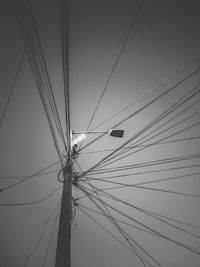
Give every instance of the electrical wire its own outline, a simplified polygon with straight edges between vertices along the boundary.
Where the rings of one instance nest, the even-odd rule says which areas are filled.
[[[145,97],[165,84],[176,76],[183,72],[185,70],[190,67],[196,63],[200,60],[200,57],[197,58],[188,64],[187,64],[179,69],[174,73],[165,79],[160,82],[156,85],[150,89],[149,89],[142,95],[128,105],[123,108],[119,111],[114,114],[102,122],[97,125],[92,129],[90,130],[92,131],[96,130],[98,128],[115,117],[120,114],[124,111],[128,109],[130,107],[139,102]]]
[[[144,185],[148,184],[157,183],[168,181],[180,179],[184,178],[188,178],[188,177],[200,175],[200,172],[194,172],[196,173],[185,174],[187,175],[182,175],[171,177],[169,177],[161,179],[158,179],[142,182],[132,184],[138,186],[140,185]],[[114,178],[118,178],[122,176],[118,176],[116,177],[100,178],[96,178],[86,177],[90,180],[101,181],[108,180]],[[131,174],[127,176],[132,176]],[[121,175],[124,176],[126,175]]]
[[[44,97],[44,92],[41,90],[45,90],[44,87],[44,82],[41,77],[41,74],[38,67],[36,63],[36,55],[34,55],[33,49],[33,45],[30,36],[31,35],[27,36],[26,32],[28,32],[27,28],[23,29],[25,25],[25,23],[24,19],[22,15],[22,10],[21,12],[18,6],[16,8],[16,13],[17,11],[18,18],[21,28],[22,35],[24,42],[25,47],[27,56],[29,60],[29,61],[37,87],[39,91],[40,96],[47,116],[54,141],[54,142],[59,155],[57,140],[56,141],[55,133],[51,120],[49,111],[47,109],[47,105],[46,101]],[[61,156],[59,154],[60,160],[61,158]],[[24,33],[25,30],[25,35]]]
[[[200,71],[200,68],[198,68],[198,69],[194,71],[181,80],[158,96],[154,98],[154,99],[150,101],[146,104],[134,112],[127,116],[122,120],[110,128],[115,128],[119,126],[120,125],[133,117],[157,101],[161,98],[166,95],[170,92],[175,89],[183,83],[195,75]],[[80,147],[79,152],[81,151],[101,138],[106,134],[104,133],[94,139],[81,148]],[[120,146],[119,149],[121,148]]]
[[[108,214],[109,217],[108,218],[109,220],[113,225],[116,229],[122,236],[128,244],[133,251],[134,251],[136,255],[143,264],[146,262],[151,266],[151,265],[147,260],[138,250],[135,246],[136,244],[138,247],[138,243],[134,240],[134,246],[130,241],[130,236],[121,228],[117,222],[112,216],[110,212],[100,197],[97,191],[94,190],[94,188],[90,182],[88,182],[92,188],[95,194],[96,194],[99,201],[103,206],[105,210],[105,211],[95,202],[94,201],[90,196],[91,195],[88,195],[89,199],[106,215]],[[139,246],[142,250],[144,253],[148,255],[144,249]],[[154,261],[156,260],[152,258]],[[159,266],[161,266],[160,264]]]
[[[121,147],[129,143],[145,132],[165,117],[178,108],[193,97],[200,93],[200,90],[195,91],[200,85],[200,84],[198,84],[190,90],[187,94],[182,97],[168,108],[165,110],[154,119],[154,120],[149,123],[142,129],[127,141]],[[107,158],[109,157],[109,159],[104,159],[103,162],[109,161],[115,158],[115,162],[117,156],[125,153],[132,149],[130,148],[126,150],[118,153],[118,154],[112,157],[110,155],[116,153],[116,151],[112,152]],[[157,128],[152,132],[154,132],[161,128],[161,127],[165,125],[179,116],[183,114],[183,112],[181,112],[175,116],[165,123]],[[164,131],[160,133],[160,134],[178,125],[194,116],[199,113],[193,113],[195,114],[190,117],[186,118],[180,122],[175,124],[175,125],[170,127]],[[200,102],[200,100],[197,101],[184,110],[184,112],[188,110],[195,105]],[[136,145],[141,140],[150,135],[151,134],[147,134],[146,136],[140,139],[134,144]],[[141,144],[142,144],[147,141],[152,139],[154,137],[152,137],[138,144]],[[193,92],[193,91],[195,92],[191,95],[189,94]],[[141,150],[144,149],[143,147]],[[120,159],[123,158],[122,156]],[[188,96],[187,97],[187,98],[184,97]]]
[[[174,89],[185,81],[190,78],[194,75],[199,72],[200,69],[197,69],[197,70],[190,74],[179,82],[175,84],[175,85],[171,87],[166,91],[155,98],[147,104],[135,112],[130,115],[120,122],[120,123],[116,124],[116,126],[121,124],[122,121],[123,122],[135,115],[149,105],[153,103],[163,96],[168,93],[172,90]],[[100,165],[107,160],[119,150],[123,147],[124,147],[138,135],[142,132],[139,132],[139,133],[135,135],[127,141],[122,145],[120,146],[114,151],[107,156],[105,157],[88,170],[85,174],[89,173],[91,170],[95,169]],[[169,136],[165,138],[159,140],[159,141],[163,141],[166,139],[171,137],[188,129],[192,127],[195,127],[199,123],[189,126],[191,127],[186,128],[183,130]],[[83,147],[82,149],[86,147],[87,145],[92,144],[94,140],[93,140]],[[101,137],[94,139],[97,140],[104,135],[99,136]],[[150,145],[146,146],[149,147],[150,147]],[[144,130],[145,129],[141,130],[144,131]],[[156,141],[155,143],[157,143]],[[141,148],[140,150],[142,150]]]
[[[25,57],[25,50],[24,50],[20,57],[14,77],[11,87],[9,91],[8,97],[4,108],[0,122],[0,129],[5,118],[6,113],[11,99],[12,95],[14,91],[19,74]],[[39,12],[41,9],[42,5],[44,2],[45,1],[41,1],[37,11],[36,18],[39,16]]]
[[[101,174],[106,173],[119,171],[131,169],[138,168],[142,168],[146,167],[155,166],[162,164],[166,164],[183,161],[192,159],[199,158],[200,156],[199,152],[194,154],[186,155],[184,156],[170,157],[157,160],[150,161],[141,163],[130,164],[128,165],[123,165],[116,167],[105,168],[97,171],[94,170],[94,172],[91,171],[90,173],[94,174]],[[198,164],[194,165],[190,165],[194,167],[199,166],[199,164]],[[89,174],[89,173],[87,174],[88,176]],[[85,174],[84,172],[83,175]]]
[[[93,113],[86,130],[86,132],[88,131],[90,127],[98,109],[104,95],[107,89],[112,77],[115,70],[118,64],[122,54],[129,39],[131,32],[132,32],[135,25],[137,19],[139,15],[144,4],[144,0],[140,0],[139,6],[138,6],[136,14],[133,19],[131,23],[124,39],[117,56],[115,60],[114,64],[106,82],[105,86],[102,91],[101,95]],[[81,148],[82,142],[79,148],[79,151]]]
[[[95,202],[94,201],[90,196],[88,196],[91,201],[106,215],[108,214],[110,219],[110,221],[113,225],[120,233],[133,251],[134,251],[136,255],[139,259],[144,265],[145,266],[144,262],[146,262],[150,265],[148,266],[152,266],[149,262],[138,250],[135,246],[133,246],[127,237],[128,236],[129,238],[129,236],[119,225],[114,219],[110,213],[110,212],[101,199],[97,191],[95,191],[93,186],[88,179],[89,186],[90,185],[97,196],[98,199],[103,206],[105,210],[104,210]],[[157,261],[149,254],[134,240],[133,239],[134,244],[138,246],[144,253],[150,257],[153,261],[157,263]],[[77,163],[81,171],[82,171],[82,169],[80,165],[77,160]],[[159,266],[161,266],[160,264]]]
[[[69,41],[68,37],[69,33],[69,18],[68,20],[69,12],[69,6],[68,1],[60,0],[60,4],[61,22],[61,30],[62,50],[62,67],[63,71],[64,91],[65,108],[66,126],[66,133],[67,137],[68,147],[70,147],[70,114],[69,87]]]
[[[115,220],[121,223],[131,227],[133,228],[149,234],[152,235],[158,236],[158,235],[146,230],[141,228],[134,225],[121,220],[116,218],[114,218]],[[107,215],[98,211],[85,206],[81,204],[78,205],[78,206],[90,211],[91,211],[98,214],[103,216],[105,217],[109,217],[109,215]]]
[[[149,190],[160,192],[174,194],[182,196],[186,196],[200,198],[200,195],[195,194],[191,194],[177,191],[168,190],[160,189],[161,188],[146,187],[133,184],[129,184],[117,182],[113,182],[104,180],[101,180],[104,182],[113,184],[117,184],[118,186],[103,188],[105,189],[100,189],[100,191],[106,191],[116,189],[123,188],[127,187],[126,188],[130,187],[135,188]]]
[[[17,182],[9,186],[6,186],[8,187],[2,189],[2,192],[4,192],[10,189],[15,187],[16,186],[29,180],[32,178],[34,178],[34,177],[39,175],[40,174],[44,171],[48,169],[53,166],[54,166],[60,162],[61,161],[56,161],[58,162],[53,163],[46,167],[45,167],[42,169],[29,176],[28,176]]]
[[[152,213],[160,217],[177,223],[180,224],[187,226],[189,226],[193,228],[200,229],[200,226],[195,225],[190,223],[185,222],[169,217],[153,212],[155,213]],[[158,236],[158,235],[149,231],[143,229],[136,226],[123,221],[116,218],[114,219],[124,224],[132,227],[138,230],[139,230],[143,231],[152,235]],[[95,210],[85,206],[81,204],[78,205],[88,210],[104,216],[107,216]]]
[[[50,238],[48,243],[47,250],[46,250],[44,259],[42,265],[44,267],[46,263],[47,258],[49,251],[52,241],[55,230],[55,228],[57,221],[59,217],[60,210],[58,209],[54,224],[51,232]]]
[[[5,106],[1,117],[0,124],[0,129],[2,125],[5,118],[6,113],[10,102],[11,100],[12,95],[14,91],[17,79],[22,65],[24,59],[25,53],[23,53],[19,61],[16,72],[14,78],[13,82],[9,91],[9,92]]]
[[[147,266],[143,264],[146,262],[148,265],[149,266],[153,266],[149,262],[144,256],[144,255],[140,254],[142,253],[137,250],[139,249],[137,249],[131,245],[130,240],[131,238],[128,234],[126,238],[126,236],[124,236],[126,241],[127,241],[131,248],[128,249],[133,252],[139,259],[144,266]],[[158,266],[162,266],[149,254],[134,240],[133,240],[142,251],[146,254],[152,259],[153,259],[153,261],[157,263]],[[111,233],[111,232],[106,229],[106,228],[101,225],[106,232]],[[113,217],[110,218],[113,220]],[[120,228],[120,232],[122,231]],[[123,243],[121,242],[120,242],[121,244]],[[118,238],[117,240],[119,240]],[[80,207],[79,208],[80,210]]]
[[[26,258],[23,264],[23,267],[26,267],[28,263],[28,262],[38,247],[39,247],[40,243],[41,242],[44,235],[47,227],[54,214],[60,205],[61,201],[61,199],[60,199],[57,204],[55,208],[54,208],[52,212],[48,218],[41,232],[41,234],[37,242],[31,251]]]
[[[61,190],[63,188],[61,187],[58,188],[54,190],[47,196],[42,198],[42,199],[34,201],[27,202],[15,203],[0,203],[0,206],[23,206],[37,204],[49,199],[52,196],[57,192]]]
[[[16,11],[18,18],[20,29],[22,36],[25,48],[26,53],[30,64],[37,87],[38,91],[42,101],[47,117],[55,145],[60,161],[62,161],[62,157],[59,148],[56,136],[51,117],[51,115],[54,119],[55,124],[59,134],[64,144],[65,144],[64,134],[63,133],[58,113],[49,76],[42,49],[33,14],[30,5],[27,3],[18,1],[18,3],[15,2]],[[51,114],[49,113],[51,109]]]
[[[7,179],[5,180],[12,179],[22,179],[28,176],[0,176],[0,180],[2,180]],[[35,175],[34,177],[44,176],[45,175],[57,173],[60,169],[56,169],[58,170],[48,171],[50,172],[45,172],[41,174]],[[59,162],[60,164],[60,161]]]
[[[145,209],[141,208],[138,207],[138,206],[131,204],[116,197],[109,193],[107,193],[103,196],[109,198],[110,198],[116,201],[121,202],[121,203],[129,206],[139,211],[152,217],[157,220],[161,221],[161,222],[166,224],[186,233],[199,239],[200,239],[200,236],[193,233],[175,225],[164,220],[163,218],[165,218],[164,216],[160,215],[159,216],[160,218],[157,217],[158,215],[157,213],[151,212]],[[101,192],[104,192],[104,190],[101,190]]]
[[[113,157],[109,159],[109,161],[112,159],[117,157],[125,153],[126,153],[136,147],[140,146],[146,142],[163,133],[183,123],[199,114],[199,112],[196,112],[180,121],[175,123],[175,124],[157,134],[147,139],[144,138],[148,137],[155,132],[161,128],[166,125],[170,122],[182,115],[190,109],[200,102],[200,100],[199,100],[193,103],[188,107],[174,116],[170,119],[155,129],[138,140],[130,147],[123,151],[118,153],[118,154]],[[196,95],[196,93],[199,93],[200,93],[200,90],[196,92],[192,95],[192,97]],[[143,142],[139,142],[142,140],[144,140]],[[179,104],[179,105],[184,103],[183,102]],[[152,145],[156,144],[158,143],[154,143]],[[172,109],[170,112],[173,111]],[[188,100],[187,98],[186,101]],[[144,148],[145,150],[145,145]],[[139,134],[141,134],[140,132]]]
[[[199,175],[200,173],[198,172],[196,173],[189,174],[187,175],[183,175],[172,177],[166,178],[155,180],[148,181],[146,182],[135,183],[132,185],[141,185],[154,183],[167,181],[170,180],[178,179],[187,177]],[[114,178],[118,177],[122,177],[120,176],[112,176],[114,177],[102,178],[94,178],[86,177],[90,180],[104,181],[105,180]],[[79,197],[79,199],[85,198],[85,196],[81,196],[83,197]],[[84,181],[83,178],[82,181]],[[141,174],[140,172],[139,174]],[[124,176],[123,174],[122,176]],[[92,192],[91,194],[93,194]]]
[[[134,253],[130,248],[119,239],[116,237],[109,231],[96,220],[86,212],[79,206],[78,205],[79,210],[80,210],[92,220],[101,228],[110,235],[116,240],[120,243],[126,248],[133,253]]]
[[[126,242],[127,240],[129,244],[130,242],[130,240],[145,254],[155,263],[159,266],[163,266],[154,258],[142,247],[129,235],[127,235],[126,240]],[[149,265],[147,266],[152,266],[152,267],[156,265],[152,265],[147,258],[143,257],[145,256],[143,255],[137,250],[135,250],[135,254],[137,251],[136,257],[137,255],[140,260],[142,264],[143,262],[144,266],[146,266],[145,264]],[[87,191],[83,190],[86,193],[87,195]],[[88,197],[91,199],[91,198],[89,195]],[[97,200],[96,196],[95,199]],[[105,201],[104,204],[106,204]],[[109,206],[108,204],[107,206]],[[142,259],[141,257],[142,255]]]
[[[38,45],[38,49],[41,55],[41,58],[40,62],[42,67],[42,71],[44,75],[45,82],[47,86],[46,88],[50,90],[46,91],[48,92],[48,97],[51,109],[54,116],[55,122],[59,133],[64,145],[66,146],[65,141],[64,135],[59,115],[58,110],[55,99],[52,86],[47,68],[47,67],[40,40],[38,32],[36,25],[34,14],[33,14],[31,6],[29,4],[27,11],[30,10],[30,15],[32,22],[34,32],[36,37],[36,41]]]
[[[133,218],[121,211],[120,211],[113,206],[105,202],[104,201],[105,205],[106,205],[112,209],[120,214],[125,216],[126,217],[142,226],[151,231],[159,235],[159,237],[169,241],[192,252],[196,254],[200,255],[200,253],[199,249],[196,248],[185,243],[180,242],[175,240],[172,238],[170,238],[163,234],[144,224]],[[137,207],[136,206],[121,200],[108,193],[104,193],[107,195],[108,198],[109,196],[112,197],[110,198],[120,202],[122,202],[121,203],[134,208],[137,210],[150,216],[153,217],[153,215],[152,214],[148,214],[145,210]],[[97,198],[94,196],[93,194],[93,198]],[[181,229],[184,231],[186,230]]]
[[[137,153],[143,150],[153,146],[155,144],[161,141],[165,140],[174,136],[183,132],[199,125],[200,125],[200,121],[198,122],[193,124],[179,131],[169,135],[166,137],[162,138],[159,140],[147,145],[146,146],[139,149],[130,153],[129,154],[117,159],[116,158],[114,162],[121,160],[123,158],[125,158],[129,156]],[[165,130],[162,132],[161,132],[154,136],[153,135],[153,139],[155,137],[159,135],[165,131]],[[149,139],[149,140],[152,139],[152,137],[150,138]],[[175,124],[173,127],[176,126]],[[110,162],[109,164],[111,164]],[[96,165],[95,167],[97,167]]]
[[[162,145],[179,142],[183,141],[194,140],[194,141],[200,139],[200,137],[198,136],[194,136],[196,137],[181,138],[169,141],[160,142],[155,144],[156,145]],[[84,154],[82,155],[89,154],[103,153],[108,152],[114,151],[118,148],[113,148],[115,149],[109,149],[97,150],[85,152],[81,152],[78,154]],[[131,145],[133,146],[125,147],[121,148],[121,150],[125,150],[131,148],[139,147],[143,147],[146,145],[133,145],[135,146]],[[1,180],[1,176],[0,178]]]

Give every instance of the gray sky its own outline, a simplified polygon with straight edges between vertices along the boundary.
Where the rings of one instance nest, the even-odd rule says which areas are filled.
[[[200,37],[199,1],[157,1],[151,0],[144,3],[122,52],[90,128],[102,131],[107,130],[163,93],[199,68],[200,61],[191,64],[199,57]],[[199,175],[199,142],[200,126],[196,126],[162,141],[177,141],[153,146],[101,167],[103,169],[114,168],[126,165],[142,164],[169,158],[173,159],[193,155],[197,157],[174,162],[105,173],[91,173],[88,177],[104,179],[95,181],[91,179],[93,185],[128,203],[129,206],[101,195],[103,201],[129,216],[175,241],[200,249],[200,241],[196,236],[200,235],[200,230],[191,226],[200,226],[199,205],[200,186]],[[70,47],[69,60],[71,128],[77,131],[84,131],[87,127],[113,67],[130,25],[136,14],[140,1],[120,0],[72,0],[70,4]],[[58,160],[48,123],[31,71],[28,60],[24,58],[3,123],[0,129],[0,188],[5,188],[26,176],[30,176]],[[39,239],[46,223],[60,199],[62,190],[59,190],[48,199],[37,204],[22,206],[0,206],[0,267],[21,267]],[[116,267],[143,266],[136,256],[97,225],[77,207],[76,216],[77,228],[72,233],[72,267]],[[112,151],[96,152],[100,150],[109,150],[120,146],[196,86],[199,82],[199,73],[196,73],[170,92],[118,127],[125,130],[124,139],[113,138],[107,135],[81,151],[78,158],[79,166],[86,171]],[[32,1],[34,14],[39,11],[37,18],[37,26],[62,125],[65,131],[65,119],[62,74],[62,57],[61,50],[59,1],[52,0]],[[24,49],[14,9],[9,1],[1,0],[0,5],[0,117],[3,112],[15,75],[21,57]],[[108,208],[114,218],[142,229],[142,231],[119,222],[120,227],[164,267],[199,267],[200,256],[184,248],[143,231],[143,226]],[[128,145],[132,145],[146,135],[144,140],[177,123],[174,127],[143,144],[150,144],[173,134],[199,122],[199,93],[190,99]],[[61,186],[57,180],[56,173],[33,177],[27,181],[0,193],[0,203],[25,203],[42,199]],[[37,248],[28,261],[26,266],[42,266],[49,242],[57,213],[56,209]],[[99,215],[85,208],[89,208],[98,211],[94,204],[85,196],[79,200],[80,207],[122,242],[128,246],[123,237],[103,215]],[[185,176],[179,179],[142,185],[156,189],[183,192],[190,195],[179,195],[167,192],[131,187],[108,189],[117,185],[107,181],[130,184],[175,177]],[[181,231],[138,211],[132,205],[186,223],[190,226],[165,219],[180,228],[189,231],[195,235]],[[98,127],[105,120],[131,103],[185,66],[190,66],[117,116]],[[57,222],[46,260],[45,266],[54,267],[58,224]],[[84,195],[79,189],[73,187],[73,197],[78,198]],[[178,116],[150,135],[152,131],[177,115]],[[58,164],[46,171],[61,170]],[[84,179],[80,184],[90,190]],[[64,149],[58,135],[61,153]],[[74,166],[76,171],[81,172],[76,162]],[[93,139],[89,136],[83,146]],[[120,176],[109,180],[109,176]]]

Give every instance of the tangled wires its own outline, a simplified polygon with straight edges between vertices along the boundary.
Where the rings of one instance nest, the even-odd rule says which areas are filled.
[[[78,205],[77,200],[79,199],[74,199],[72,195],[71,202],[71,229],[74,230],[76,229],[77,225],[77,223],[75,219],[76,213],[76,208]],[[65,178],[65,174],[64,174],[66,169],[64,169],[69,167],[68,162],[67,162],[65,166],[58,172],[57,176],[57,180],[62,183],[64,183]],[[70,174],[72,175],[69,175],[69,179],[71,179],[71,184],[76,187],[78,187],[79,177],[78,175],[75,171]]]
[[[77,201],[76,203],[77,200],[72,197],[71,206],[71,230],[72,230],[74,231],[77,227],[77,221],[75,220],[76,212],[76,208],[78,205]]]

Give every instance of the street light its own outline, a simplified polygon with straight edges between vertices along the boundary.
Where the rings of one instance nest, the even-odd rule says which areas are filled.
[[[124,130],[113,129],[109,129],[111,130],[108,130],[108,134],[111,136],[115,137],[119,137],[122,138],[124,134]]]
[[[97,134],[106,133],[111,136],[115,137],[122,138],[124,134],[124,130],[114,129],[110,129],[107,131],[94,131],[80,132],[76,132],[72,131],[71,136],[71,140],[72,146],[75,145],[85,139],[87,134]],[[76,134],[81,134],[76,138],[74,138],[75,133]]]
[[[73,129],[70,133],[71,147],[72,154],[75,159],[78,155],[78,143],[82,142],[86,137],[87,134],[106,134],[106,133],[111,136],[114,137],[122,138],[124,134],[124,130],[112,129],[107,130],[109,131],[94,131],[78,132],[74,132]],[[79,135],[79,136],[75,138],[75,135]]]

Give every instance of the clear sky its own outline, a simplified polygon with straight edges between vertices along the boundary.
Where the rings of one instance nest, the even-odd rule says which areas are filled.
[[[126,143],[125,147],[139,145],[128,151],[123,148],[118,152],[127,152],[106,162],[89,173],[78,182],[79,188],[73,187],[73,198],[79,198],[72,227],[72,267],[140,267],[145,266],[137,256],[141,254],[154,266],[177,267],[200,267],[200,222],[199,209],[200,193],[199,166],[200,132],[199,75],[200,59],[200,6],[199,1],[147,0],[143,2],[130,0],[69,0],[69,76],[71,129],[85,132],[93,115],[90,130],[105,131],[113,127],[129,116],[131,117],[116,127],[125,131],[123,138],[116,138],[106,135],[92,144],[84,148],[95,136],[88,136],[82,145],[74,170],[78,175],[92,167],[118,147]],[[42,172],[39,176],[33,175],[59,160],[45,113],[31,69],[29,60],[24,52],[24,46],[14,6],[11,1],[1,0],[0,5],[0,142],[0,189],[4,189],[0,194],[0,267],[34,267],[39,266],[54,267],[55,259],[59,212],[59,205],[62,184],[57,180],[57,173],[62,169],[59,163]],[[62,127],[65,133],[65,115],[63,86],[60,1],[54,0],[30,1],[36,21],[36,25]],[[85,197],[83,190],[90,194],[95,187],[104,190]],[[65,149],[57,132],[58,147],[62,153]],[[4,117],[5,105],[13,86],[14,88]],[[10,187],[27,176],[31,177],[26,181]],[[94,115],[94,112],[101,96],[101,101]],[[104,122],[123,109],[124,111]],[[115,219],[108,220],[108,213]],[[143,253],[143,248],[152,258]],[[29,203],[44,199],[37,203]]]

